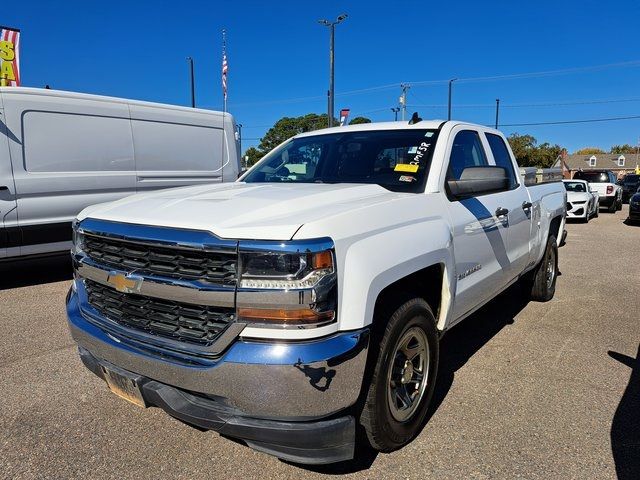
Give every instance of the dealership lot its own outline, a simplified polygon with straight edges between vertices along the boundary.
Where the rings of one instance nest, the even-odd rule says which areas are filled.
[[[443,341],[440,374],[430,420],[414,443],[392,454],[361,453],[358,460],[344,465],[302,468],[259,453],[211,432],[200,432],[166,416],[160,409],[141,410],[109,393],[103,383],[82,367],[66,327],[64,300],[72,276],[65,257],[0,266],[0,478],[8,478],[222,478],[302,478],[344,473],[360,478],[400,477],[405,478],[616,478],[640,478],[640,366],[639,351],[640,331],[640,227],[624,225],[627,206],[619,213],[602,215],[588,224],[569,224],[567,245],[560,250],[560,272],[556,296],[550,303],[519,305],[515,299],[518,288],[510,290],[449,333]]]

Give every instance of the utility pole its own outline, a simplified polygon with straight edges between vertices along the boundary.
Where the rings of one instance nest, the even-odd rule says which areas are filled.
[[[334,109],[334,59],[335,55],[334,42],[335,25],[339,24],[347,18],[347,14],[340,14],[333,23],[325,19],[319,20],[318,21],[321,25],[329,27],[330,31],[330,50],[329,54],[330,68],[329,79],[328,102],[328,127],[333,127]]]
[[[402,110],[402,115],[401,117],[402,121],[405,121],[406,113],[406,99],[407,91],[412,87],[408,84],[404,83],[401,84],[402,93],[399,100]]]
[[[195,108],[195,92],[194,71],[194,63],[192,57],[187,57],[187,61],[189,62],[190,72],[191,94],[191,104],[192,108]]]
[[[500,99],[496,99],[496,105],[495,124],[495,128],[498,129],[499,117],[499,111]]]
[[[451,120],[452,102],[452,86],[453,82],[457,80],[457,78],[452,78],[454,79],[449,80],[448,97],[448,120]]]
[[[398,112],[400,111],[400,107],[394,107],[396,108],[391,108],[391,110],[394,114],[394,121],[397,121],[398,119]]]
[[[242,155],[242,124],[237,124],[238,130],[238,138],[240,155]]]

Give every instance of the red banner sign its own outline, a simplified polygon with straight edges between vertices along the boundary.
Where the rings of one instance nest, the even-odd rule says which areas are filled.
[[[20,30],[18,29],[6,27],[0,27],[0,86],[20,86],[19,58]]]

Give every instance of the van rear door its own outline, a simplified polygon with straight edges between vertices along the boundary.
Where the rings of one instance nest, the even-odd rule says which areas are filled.
[[[19,255],[19,246],[17,241],[18,235],[15,187],[11,165],[8,143],[8,137],[11,133],[8,131],[5,120],[4,111],[2,107],[2,97],[0,93],[0,259],[10,255]]]
[[[137,181],[137,191],[141,191],[206,183],[218,183],[222,181],[222,158],[226,158],[226,153],[223,149],[223,140],[222,115],[216,112],[207,112],[191,109],[167,108],[130,104],[131,123],[135,154]],[[228,178],[228,173],[224,171],[224,176]]]
[[[13,134],[8,137],[16,191],[19,227],[22,239],[21,255],[26,255],[65,250],[69,248],[71,237],[71,221],[81,210],[90,205],[115,200],[135,192],[135,174],[128,107],[125,102],[108,101],[72,93],[18,88],[10,91],[3,90],[4,111],[8,128]]]

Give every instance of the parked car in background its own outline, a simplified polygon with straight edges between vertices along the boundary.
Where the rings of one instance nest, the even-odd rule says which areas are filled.
[[[599,195],[597,191],[590,188],[589,183],[585,180],[573,180],[563,180],[564,186],[567,191],[567,218],[578,218],[588,222],[590,218],[599,216]]]
[[[588,181],[592,189],[597,191],[599,195],[599,205],[608,209],[611,214],[622,209],[622,187],[616,183],[616,176],[611,170],[591,170],[585,171],[579,170],[574,175],[572,179]]]
[[[366,439],[378,451],[393,451],[410,442],[422,429],[437,380],[439,342],[444,332],[518,281],[526,298],[546,302],[554,296],[558,271],[558,247],[564,234],[566,191],[559,180],[525,186],[504,134],[480,125],[441,120],[353,125],[300,134],[272,150],[235,183],[151,192],[87,208],[77,217],[72,255],[76,275],[67,299],[68,323],[84,364],[116,393],[141,406],[157,406],[188,423],[246,441],[250,447],[298,463],[329,463],[353,459],[356,438]]]
[[[629,200],[629,205],[628,222],[636,222],[640,221],[640,187],[636,193],[631,196]]]
[[[238,177],[240,162],[233,116],[219,112],[116,98],[44,89],[12,87],[0,89],[0,182],[0,259],[68,250],[71,244],[71,221],[82,209],[93,204],[113,201],[134,193],[177,186],[232,181]]]
[[[622,183],[623,193],[623,202],[629,201],[630,197],[634,195],[637,191],[640,184],[640,175],[636,174],[627,174],[624,178]]]

